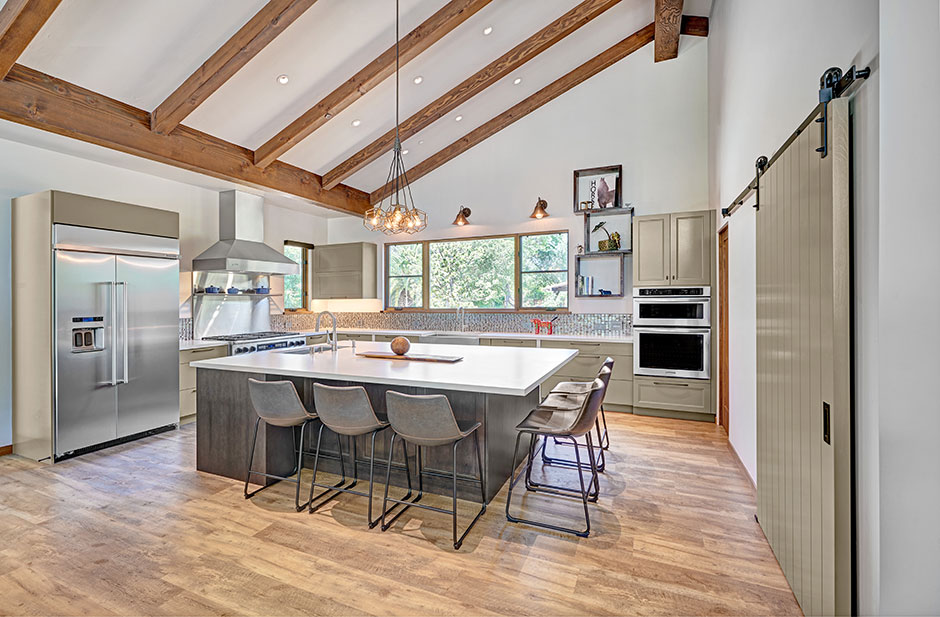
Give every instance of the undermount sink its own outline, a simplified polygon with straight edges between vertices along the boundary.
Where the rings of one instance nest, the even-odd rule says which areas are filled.
[[[330,344],[321,344],[306,346],[297,348],[278,351],[277,353],[297,355],[313,354],[331,351],[332,349]],[[345,344],[339,343],[337,346],[337,350],[347,348],[351,348],[353,344]]]

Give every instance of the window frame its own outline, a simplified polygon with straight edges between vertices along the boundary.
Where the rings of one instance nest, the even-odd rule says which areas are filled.
[[[384,277],[383,304],[384,310],[397,312],[408,311],[420,312],[425,310],[429,305],[429,287],[427,283],[429,271],[429,253],[427,241],[400,241],[402,242],[385,243],[384,248]],[[389,280],[390,279],[389,268],[390,263],[389,256],[390,247],[403,245],[421,245],[422,265],[421,276],[422,284],[422,299],[420,307],[389,307]],[[406,275],[410,277],[417,277],[420,275]]]
[[[389,242],[384,244],[384,300],[383,312],[415,312],[438,313],[454,313],[457,309],[450,308],[430,309],[430,244],[435,243],[510,238],[514,238],[514,308],[465,308],[467,312],[487,313],[491,312],[512,313],[541,313],[545,312],[566,313],[570,312],[571,291],[570,282],[570,229],[556,229],[555,230],[524,232],[475,236]],[[568,238],[568,253],[566,261],[566,278],[569,284],[566,290],[567,307],[522,307],[522,238],[528,236],[548,235],[563,234]],[[389,275],[389,250],[391,246],[418,244],[422,246],[422,307],[390,307],[388,303]],[[530,271],[536,273],[544,271]]]
[[[286,308],[286,288],[283,298],[285,312],[296,313],[310,312],[310,280],[311,276],[310,269],[310,262],[315,245],[310,243],[291,240],[286,240],[282,243],[284,247],[290,246],[303,249],[303,256],[300,273],[302,288],[302,306],[299,308]]]

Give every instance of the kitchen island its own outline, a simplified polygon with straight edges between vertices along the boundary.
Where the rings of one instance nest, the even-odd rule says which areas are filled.
[[[356,353],[389,350],[388,343],[360,342],[354,347],[345,341],[339,350],[314,353],[308,348],[250,354],[196,361],[191,364],[197,369],[197,469],[243,481],[256,416],[248,398],[248,378],[293,381],[305,405],[313,410],[313,382],[335,385],[361,385],[366,388],[377,414],[385,416],[385,392],[390,389],[409,394],[445,394],[448,398],[460,424],[482,423],[480,432],[487,500],[491,499],[509,477],[516,433],[514,428],[539,401],[539,385],[578,354],[577,350],[559,349],[414,344],[408,354],[460,356],[463,360],[453,363],[364,358]],[[259,433],[254,468],[267,473],[288,476],[294,467],[294,442],[296,430],[264,426]],[[447,448],[426,448],[421,465],[429,474],[424,481],[426,490],[449,495],[452,458]],[[458,446],[458,492],[473,499],[479,489],[469,481],[476,476],[476,461],[471,441]],[[340,470],[336,438],[324,436],[322,449],[329,458],[321,461],[321,468],[334,473]],[[384,431],[376,440],[376,473],[384,477],[391,430]],[[393,456],[392,483],[399,486],[407,485],[399,449]],[[360,463],[366,460],[370,445],[363,437],[357,443]],[[315,440],[304,444],[311,451]]]

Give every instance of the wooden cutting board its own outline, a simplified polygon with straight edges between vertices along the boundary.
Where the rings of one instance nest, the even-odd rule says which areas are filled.
[[[428,362],[455,363],[460,361],[464,358],[458,356],[424,355],[420,354],[398,355],[392,352],[387,352],[378,351],[374,352],[360,352],[355,355],[362,357],[379,359],[404,360]]]

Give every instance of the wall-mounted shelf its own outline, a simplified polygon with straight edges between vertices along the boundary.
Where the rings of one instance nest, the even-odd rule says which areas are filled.
[[[606,251],[579,255],[575,255],[575,297],[582,298],[624,298],[624,253],[617,251]],[[608,294],[601,293],[602,289],[612,292]]]
[[[604,209],[596,209],[584,212],[584,223],[585,255],[617,253],[624,254],[632,254],[632,230],[633,208],[606,208]],[[604,229],[611,233],[617,232],[620,236],[620,248],[612,251],[603,251],[599,249],[598,241],[607,239],[607,234],[602,230],[592,232],[595,225],[601,221],[605,222]]]

